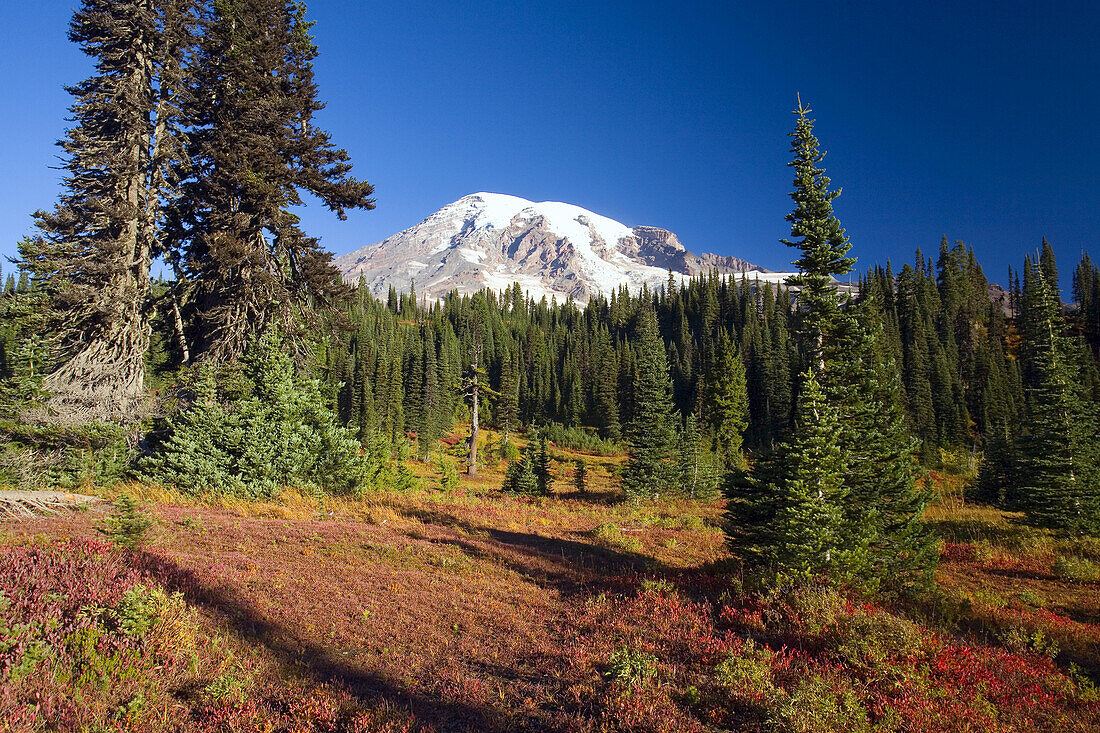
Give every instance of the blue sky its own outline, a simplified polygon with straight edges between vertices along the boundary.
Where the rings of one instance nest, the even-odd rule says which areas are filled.
[[[484,190],[573,203],[631,225],[649,224],[674,230],[689,249],[737,255],[772,269],[784,269],[794,255],[777,240],[787,234],[789,141],[796,91],[813,107],[830,177],[845,191],[834,204],[862,267],[891,258],[898,268],[919,247],[934,255],[942,234],[973,245],[990,278],[999,281],[1046,237],[1054,244],[1065,276],[1085,248],[1100,256],[1094,237],[1100,204],[1100,91],[1099,10],[1085,2],[889,2],[518,2],[365,2],[312,0],[308,5],[321,55],[315,66],[325,108],[319,120],[351,154],[358,174],[375,184],[378,207],[339,223],[316,204],[303,211],[306,228],[337,254],[378,241],[468,193]],[[0,255],[13,255],[17,239],[31,231],[30,211],[51,206],[58,193],[57,148],[69,100],[62,88],[87,76],[90,62],[64,37],[74,0],[0,5],[0,72],[6,100],[0,136]]]

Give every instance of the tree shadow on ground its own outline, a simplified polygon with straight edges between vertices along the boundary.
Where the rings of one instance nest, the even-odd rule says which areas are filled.
[[[633,586],[616,577],[641,573],[660,575],[670,574],[675,571],[651,556],[629,551],[613,549],[586,541],[481,527],[446,512],[418,508],[402,510],[404,514],[423,523],[455,530],[460,534],[453,537],[434,537],[414,531],[406,531],[407,535],[418,540],[453,546],[470,556],[498,564],[544,587],[551,587],[568,596],[580,593],[629,589]]]
[[[420,691],[357,666],[330,649],[303,638],[290,629],[271,622],[253,608],[227,592],[207,584],[195,573],[163,555],[144,552],[138,556],[139,565],[161,580],[170,591],[182,593],[187,601],[210,612],[232,632],[249,643],[261,645],[269,651],[285,670],[291,670],[301,680],[315,684],[325,683],[345,689],[367,707],[386,705],[406,710],[421,724],[442,731],[476,731],[561,730],[547,720],[510,715],[500,710],[452,701]]]

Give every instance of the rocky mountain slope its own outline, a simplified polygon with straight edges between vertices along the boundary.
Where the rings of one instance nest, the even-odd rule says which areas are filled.
[[[363,279],[372,292],[383,297],[391,286],[404,293],[415,283],[416,292],[430,300],[441,298],[452,290],[468,294],[485,287],[501,291],[516,282],[533,297],[570,296],[583,303],[599,291],[607,294],[625,283],[634,292],[644,284],[655,287],[667,281],[670,270],[684,277],[715,269],[722,272],[744,273],[750,279],[780,281],[790,274],[770,272],[739,258],[689,252],[672,231],[646,226],[630,227],[574,205],[555,202],[534,202],[505,194],[475,193],[442,208],[417,225],[381,241],[337,258],[335,264],[349,282]]]

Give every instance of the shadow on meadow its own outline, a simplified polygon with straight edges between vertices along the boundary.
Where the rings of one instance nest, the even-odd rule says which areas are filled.
[[[408,530],[404,533],[412,539],[453,546],[474,559],[487,561],[502,566],[543,587],[549,587],[566,596],[583,592],[620,591],[630,587],[621,577],[641,573],[665,575],[676,571],[652,557],[638,552],[611,548],[593,542],[478,526],[453,514],[434,509],[418,507],[398,509],[403,515],[424,525],[433,525],[455,530],[459,536],[448,538],[433,537],[417,530]]]
[[[142,553],[138,563],[164,582],[166,589],[181,593],[187,601],[208,611],[229,630],[247,643],[259,645],[271,653],[282,667],[282,672],[304,682],[329,685],[346,690],[364,707],[371,708],[395,706],[406,710],[414,716],[418,724],[433,730],[508,731],[517,730],[556,730],[546,719],[530,720],[486,706],[464,704],[425,692],[362,668],[329,648],[309,640],[295,630],[270,622],[259,612],[228,593],[204,583],[198,574],[159,554]],[[499,664],[499,675],[521,680],[525,674]]]

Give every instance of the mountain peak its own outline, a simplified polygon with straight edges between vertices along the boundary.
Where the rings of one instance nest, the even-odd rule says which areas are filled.
[[[465,196],[435,212],[415,226],[336,259],[335,264],[349,282],[363,277],[371,291],[382,296],[391,285],[401,291],[408,291],[414,281],[418,292],[431,299],[441,298],[453,290],[466,294],[487,287],[501,291],[516,282],[533,297],[571,297],[583,303],[598,292],[607,294],[624,284],[635,291],[645,284],[655,288],[666,281],[670,270],[684,277],[712,269],[727,272],[753,272],[753,276],[775,281],[781,273],[771,273],[738,258],[692,254],[669,230],[648,226],[631,227],[572,204],[551,201],[535,202],[508,194],[480,192]]]

